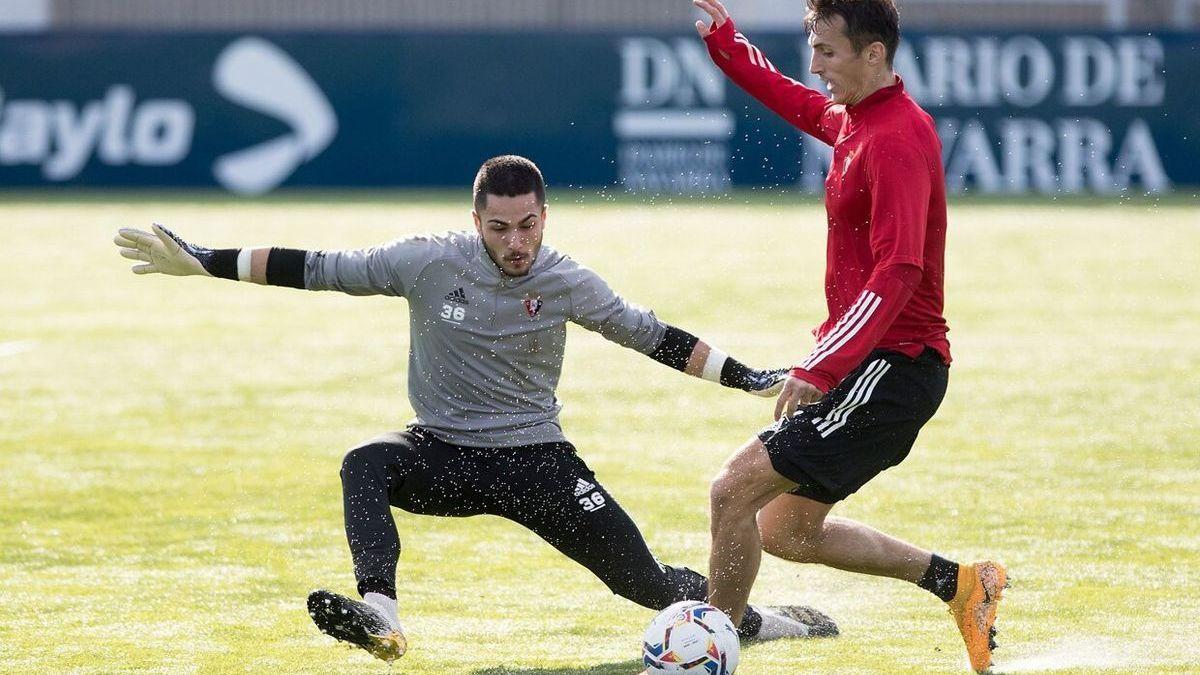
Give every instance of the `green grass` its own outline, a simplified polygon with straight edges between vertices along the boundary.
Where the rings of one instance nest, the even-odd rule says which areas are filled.
[[[343,451],[378,432],[400,428],[411,416],[404,393],[408,318],[404,301],[319,294],[192,278],[134,277],[109,241],[117,226],[165,222],[199,242],[220,246],[275,244],[312,248],[367,245],[399,235],[467,225],[468,201],[320,198],[245,203],[223,199],[61,199],[0,204],[0,434],[0,672],[387,672],[386,666],[317,634],[304,611],[304,594],[319,585],[349,593],[354,583],[342,528],[338,469]],[[1002,609],[1000,671],[1185,673],[1200,663],[1194,618],[1200,613],[1200,475],[1197,386],[1200,375],[1200,211],[1192,200],[1160,203],[962,202],[953,207],[948,266],[948,315],[956,358],[948,398],[908,459],[835,510],[958,559],[996,556],[1008,563],[1015,582]],[[807,352],[810,327],[822,318],[823,214],[816,203],[757,199],[656,205],[571,198],[553,205],[547,241],[596,269],[625,295],[756,365],[786,364]],[[594,578],[515,525],[490,517],[444,520],[397,513],[404,548],[398,581],[413,649],[392,673],[633,673],[647,611],[612,595]],[[707,483],[726,455],[768,419],[772,404],[695,381],[572,327],[560,396],[565,429],[599,477],[631,513],[662,560],[706,568]],[[904,584],[767,559],[752,598],[759,602],[813,603],[839,618],[844,636],[831,641],[776,643],[746,649],[741,674],[965,671],[959,638],[937,600]]]

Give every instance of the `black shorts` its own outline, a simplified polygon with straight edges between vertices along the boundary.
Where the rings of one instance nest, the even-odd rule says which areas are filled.
[[[799,408],[794,415],[768,426],[758,436],[766,447],[774,470],[799,485],[791,493],[830,505],[844,499],[881,472],[900,463],[908,454],[921,428],[935,413],[944,397],[948,380],[948,367],[936,350],[928,348],[915,359],[895,351],[875,350],[837,386],[817,403]]]

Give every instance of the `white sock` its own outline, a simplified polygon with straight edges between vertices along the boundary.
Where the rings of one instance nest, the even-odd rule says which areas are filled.
[[[780,639],[790,637],[808,637],[808,627],[800,622],[778,614],[766,608],[757,607],[757,609],[762,618],[761,628],[755,639],[764,641]]]
[[[363,601],[380,612],[388,622],[394,630],[404,633],[398,618],[397,600],[382,594],[373,592],[369,592],[363,597]]]

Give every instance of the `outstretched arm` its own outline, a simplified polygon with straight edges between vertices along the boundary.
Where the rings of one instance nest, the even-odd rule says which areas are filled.
[[[832,145],[836,139],[841,125],[841,111],[829,98],[791,78],[781,74],[764,53],[737,30],[733,20],[720,0],[693,0],[694,5],[709,15],[711,23],[696,22],[696,30],[705,43],[713,62],[736,84],[792,125],[823,142]]]
[[[199,275],[305,289],[304,275],[308,251],[280,248],[211,249],[189,243],[163,226],[154,223],[151,233],[131,228],[121,228],[114,240],[124,258],[141,262],[131,268],[135,274],[149,274],[158,273],[176,276]]]
[[[764,397],[774,396],[780,392],[787,377],[787,369],[761,370],[750,368],[684,330],[664,324],[666,329],[661,344],[647,356],[653,359],[687,374]]]
[[[120,229],[114,240],[122,256],[140,262],[131,269],[137,274],[199,275],[317,291],[330,290],[355,295],[407,295],[423,267],[438,256],[441,244],[436,238],[413,236],[364,249],[321,251],[311,251],[274,247],[230,249],[212,249],[190,243],[161,225],[154,224],[151,232],[128,228]]]

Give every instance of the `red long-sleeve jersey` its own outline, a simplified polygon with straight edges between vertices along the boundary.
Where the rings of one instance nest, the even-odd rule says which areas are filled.
[[[828,317],[814,332],[818,343],[790,373],[828,392],[877,348],[893,350],[915,357],[930,346],[949,364],[951,360],[944,311],[944,255],[947,220],[944,176],[940,143],[931,117],[905,92],[902,81],[878,91],[853,106],[835,105],[832,100],[784,75],[728,21],[705,38],[711,58],[730,79],[785,120],[833,148],[833,160],[825,186],[828,233],[825,283]]]

